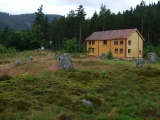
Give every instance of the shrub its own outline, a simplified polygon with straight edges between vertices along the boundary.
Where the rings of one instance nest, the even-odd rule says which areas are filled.
[[[112,59],[113,57],[113,55],[111,50],[109,50],[107,57],[108,59]]]
[[[76,39],[74,38],[72,39],[67,39],[64,43],[64,47],[67,52],[72,52],[72,53],[77,51],[78,45],[76,43]]]

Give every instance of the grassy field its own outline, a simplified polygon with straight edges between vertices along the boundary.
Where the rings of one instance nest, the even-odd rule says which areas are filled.
[[[0,120],[159,120],[160,118],[160,62],[150,64],[146,62],[144,68],[135,68],[136,61],[112,60],[101,60],[98,58],[90,58],[82,57],[76,58],[72,57],[74,69],[70,71],[58,70],[58,60],[54,58],[54,53],[47,51],[39,53],[35,51],[28,51],[26,52],[18,53],[13,57],[5,56],[0,59]],[[89,100],[94,104],[91,106],[84,106],[81,101],[83,99]],[[26,62],[21,66],[14,66],[14,62],[20,59]],[[31,54],[35,59],[29,63],[28,58]]]

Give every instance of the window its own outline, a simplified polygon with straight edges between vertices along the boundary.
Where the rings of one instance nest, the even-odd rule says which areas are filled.
[[[89,41],[89,45],[91,45],[91,41]]]
[[[123,45],[123,41],[120,41],[120,44]]]
[[[120,49],[120,54],[123,54],[123,49]]]
[[[107,44],[107,40],[104,40],[103,43],[103,45],[106,45]]]
[[[139,54],[142,54],[142,52],[143,51],[139,50]]]
[[[118,49],[116,48],[115,50],[115,54],[118,54]]]
[[[95,48],[92,48],[91,52],[94,53],[95,52]]]
[[[130,54],[131,53],[131,49],[128,49],[128,53]]]
[[[92,45],[96,44],[95,43],[95,41],[92,41]]]
[[[129,39],[128,44],[129,45],[131,45],[131,41]]]
[[[114,41],[114,45],[118,45],[118,41]]]

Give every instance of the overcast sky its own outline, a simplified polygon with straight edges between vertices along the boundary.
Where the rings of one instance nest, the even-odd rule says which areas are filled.
[[[101,4],[106,5],[106,8],[111,10],[111,12],[116,13],[119,11],[122,12],[125,10],[130,9],[131,7],[135,8],[138,3],[139,5],[141,0],[0,0],[0,12],[6,12],[12,14],[19,14],[32,13],[36,12],[40,5],[43,5],[43,13],[48,14],[56,14],[65,15],[65,17],[70,10],[75,10],[80,6],[78,5],[83,5],[84,9],[87,14],[87,17],[91,17],[96,10],[98,14],[101,6]],[[158,0],[145,0],[147,6],[149,3],[153,3],[153,2],[157,4]]]

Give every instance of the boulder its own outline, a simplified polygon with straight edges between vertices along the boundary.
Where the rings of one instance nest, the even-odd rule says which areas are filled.
[[[21,60],[17,60],[14,64],[16,66],[20,66],[24,64],[25,62]]]
[[[103,52],[100,57],[102,59],[107,59],[107,54]]]
[[[83,105],[88,106],[92,106],[93,105],[91,101],[84,99],[80,100],[82,101]]]
[[[28,60],[31,62],[32,60],[33,62],[33,56],[29,56]]]
[[[142,67],[144,66],[144,59],[142,58],[138,58],[136,63],[136,67],[139,67],[137,68]]]
[[[156,61],[156,53],[148,53],[148,62],[153,63],[157,62]]]
[[[73,68],[72,61],[70,55],[71,54],[65,53],[59,56],[59,63],[58,68],[61,69],[71,70]]]
[[[55,59],[59,59],[60,55],[59,53],[55,53],[55,57],[54,55]]]

